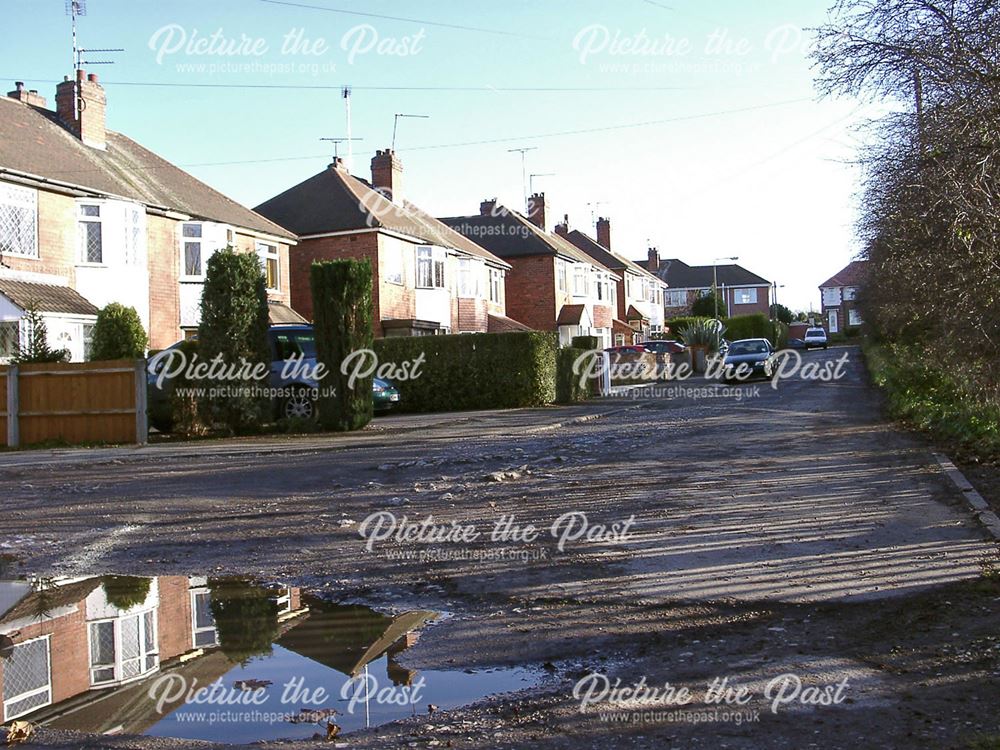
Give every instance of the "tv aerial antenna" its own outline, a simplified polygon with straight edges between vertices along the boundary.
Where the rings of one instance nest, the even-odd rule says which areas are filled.
[[[334,149],[334,155],[335,163],[339,158],[339,145],[347,142],[349,149],[353,141],[360,141],[364,138],[346,137],[321,137],[319,140],[333,143]]]
[[[106,53],[125,52],[124,48],[92,48],[86,49],[79,46],[78,39],[77,18],[87,15],[87,0],[65,0],[65,11],[71,18],[74,80],[74,117],[78,119],[81,107],[81,93],[79,89],[80,72],[88,65],[106,65],[115,64],[110,60],[94,60],[84,59],[88,53]]]

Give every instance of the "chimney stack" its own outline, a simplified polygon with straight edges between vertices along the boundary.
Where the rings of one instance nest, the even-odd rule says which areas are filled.
[[[347,172],[347,166],[345,162],[342,158],[338,157],[334,157],[328,168],[335,171],[340,171]]]
[[[57,85],[56,94],[57,115],[66,127],[86,145],[103,150],[106,149],[106,96],[96,74],[85,75],[84,70],[78,70],[75,82],[68,77]]]
[[[601,216],[597,221],[596,227],[597,239],[598,243],[608,250],[611,250],[610,220]]]
[[[547,204],[544,193],[534,193],[528,201],[528,208],[527,217],[532,223],[543,231],[546,231],[546,214]]]
[[[37,90],[26,90],[23,82],[19,81],[15,83],[15,90],[8,92],[7,96],[11,98],[32,106],[41,108],[45,108],[47,105],[46,99],[38,94]]]
[[[392,149],[377,150],[371,161],[372,185],[382,192],[396,204],[401,205],[403,200],[402,183],[402,175],[403,167],[401,162],[396,156]]]
[[[564,237],[568,237],[569,231],[568,214],[564,214],[564,218],[562,223],[558,224],[554,228],[554,232],[558,235]]]
[[[480,216],[492,216],[495,212],[497,201],[496,197],[482,201],[480,205]]]
[[[651,247],[648,251],[648,257],[647,268],[651,273],[656,274],[658,273],[660,266],[660,257],[657,248]]]

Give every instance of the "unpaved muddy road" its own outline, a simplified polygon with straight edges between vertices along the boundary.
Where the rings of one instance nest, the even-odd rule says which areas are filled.
[[[533,689],[340,737],[350,747],[838,747],[960,747],[1000,731],[996,710],[1000,669],[1000,583],[995,571],[996,544],[980,528],[923,443],[886,423],[854,348],[807,354],[818,363],[849,355],[845,378],[835,382],[792,381],[725,387],[691,382],[573,409],[384,420],[362,435],[194,444],[134,450],[0,454],[0,494],[4,499],[3,551],[16,557],[19,574],[242,575],[304,587],[334,601],[367,603],[387,611],[424,609],[448,612],[402,658],[412,670],[529,666],[541,676]],[[685,711],[650,711],[598,702],[582,711],[573,687],[592,673],[630,684],[687,686],[695,697]],[[56,747],[169,747],[170,739],[77,736],[43,729],[41,740]],[[815,705],[800,698],[774,705],[774,680],[792,674],[814,693],[843,684],[836,705]],[[432,519],[435,528],[465,529],[465,538],[412,539],[384,533]],[[720,679],[745,687],[747,702],[706,706],[705,687]]]

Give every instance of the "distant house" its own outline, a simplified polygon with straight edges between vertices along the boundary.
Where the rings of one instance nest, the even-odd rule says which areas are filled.
[[[597,240],[578,230],[569,230],[568,217],[564,217],[564,222],[555,227],[556,234],[565,238],[596,261],[615,272],[618,277],[613,338],[614,345],[632,344],[647,340],[651,334],[661,333],[664,321],[664,294],[668,286],[664,281],[637,264],[614,252],[611,248],[611,224],[608,218],[599,218],[596,225]]]
[[[313,312],[309,269],[314,261],[350,258],[370,260],[373,276],[374,330],[377,337],[473,332],[500,332],[525,328],[506,316],[505,287],[510,264],[433,218],[402,196],[402,163],[391,150],[379,150],[371,162],[371,183],[349,173],[341,159],[335,160],[328,168],[256,207],[256,211],[299,235],[299,244],[291,253],[291,307],[311,321]]]
[[[35,306],[46,323],[50,347],[68,349],[74,361],[86,359],[98,307],[114,302],[134,307],[147,330],[152,348],[164,348],[198,327],[206,263],[213,252],[227,246],[258,255],[266,276],[273,311],[289,303],[288,247],[296,241],[293,234],[216,191],[122,134],[106,129],[106,95],[96,76],[80,72],[75,80],[66,80],[56,86],[56,111],[47,110],[45,98],[18,83],[0,105],[0,361],[11,358],[17,341],[26,339],[25,309]]]
[[[495,199],[482,201],[479,215],[445,218],[443,222],[466,237],[480,243],[512,266],[507,282],[507,303],[511,317],[536,330],[558,332],[560,345],[567,346],[575,335],[592,335],[598,337],[603,346],[611,346],[619,275],[581,250],[568,240],[546,230],[546,206],[544,194],[534,194],[531,199],[528,217],[499,205]]]
[[[863,323],[858,303],[858,295],[864,283],[867,269],[867,261],[854,261],[820,285],[823,320],[829,333],[838,333],[848,327],[859,326]]]
[[[725,302],[724,316],[733,316],[757,313],[770,314],[770,295],[772,283],[739,265],[732,264],[718,265],[691,266],[678,259],[661,259],[656,249],[649,249],[647,261],[637,261],[668,284],[664,304],[666,319],[690,314],[692,304],[698,297],[709,293],[717,279],[719,293]]]

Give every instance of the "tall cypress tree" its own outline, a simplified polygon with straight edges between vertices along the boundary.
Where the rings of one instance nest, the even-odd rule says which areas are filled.
[[[348,431],[362,429],[373,418],[372,378],[368,377],[354,383],[350,388],[348,375],[341,371],[341,363],[352,352],[373,347],[372,269],[368,260],[337,260],[312,263],[311,282],[317,355],[317,361],[325,366],[327,375],[322,382],[318,410],[319,423],[323,429],[333,431]]]

